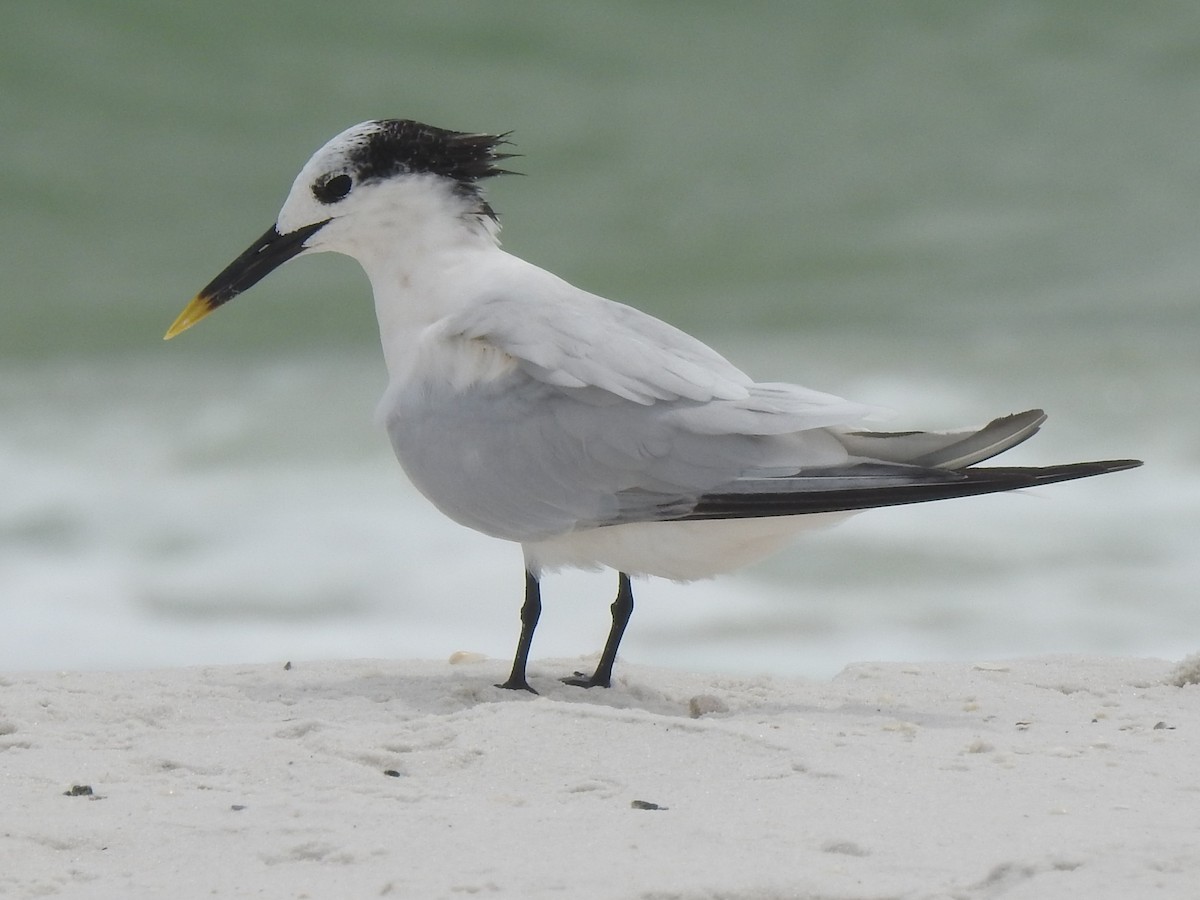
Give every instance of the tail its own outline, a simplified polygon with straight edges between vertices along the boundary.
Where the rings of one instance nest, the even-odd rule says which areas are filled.
[[[1048,418],[1042,409],[1035,409],[995,419],[981,428],[950,432],[901,432],[897,433],[850,431],[835,432],[836,436],[852,456],[870,460],[900,463],[927,468],[962,469],[1000,454],[1033,436]]]

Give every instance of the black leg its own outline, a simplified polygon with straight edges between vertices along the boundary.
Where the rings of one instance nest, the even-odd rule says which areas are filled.
[[[587,688],[599,686],[610,687],[612,671],[620,643],[634,607],[634,601],[629,576],[621,571],[619,575],[619,586],[617,596],[611,606],[612,624],[604,649],[595,672],[589,678],[577,672],[575,676],[562,679],[564,683]]]
[[[521,630],[511,672],[507,681],[495,687],[513,690],[524,690],[534,694],[538,693],[526,681],[526,668],[534,634],[541,612],[540,586],[537,578],[526,570],[526,590],[524,603],[520,612]]]

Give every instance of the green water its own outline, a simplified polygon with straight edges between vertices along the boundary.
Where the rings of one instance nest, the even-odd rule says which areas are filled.
[[[10,6],[0,38],[0,100],[3,146],[0,266],[6,281],[1,349],[6,357],[146,351],[182,302],[272,220],[294,174],[311,151],[344,126],[374,116],[412,117],[463,130],[513,131],[522,176],[492,186],[510,249],[593,289],[707,332],[848,325],[889,328],[1068,329],[1082,317],[1125,328],[1151,317],[1173,327],[1196,327],[1200,191],[1200,8],[1193,4],[1037,3],[346,3],[47,2]],[[368,301],[350,263],[306,260],[280,275],[190,344],[187,353],[374,341]]]

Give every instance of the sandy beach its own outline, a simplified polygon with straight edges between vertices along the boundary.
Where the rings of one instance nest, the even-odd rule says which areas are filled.
[[[1054,657],[975,663],[851,665],[830,681],[718,677],[622,664],[612,690],[583,691],[555,681],[587,660],[540,660],[530,670],[540,697],[497,690],[506,662],[457,653],[453,661],[358,661],[191,668],[119,673],[41,673],[0,675],[0,756],[5,800],[0,895],[16,897],[201,898],[513,897],[630,898],[915,898],[1194,897],[1200,878],[1200,770],[1195,761],[1200,712],[1197,664],[1145,659]]]

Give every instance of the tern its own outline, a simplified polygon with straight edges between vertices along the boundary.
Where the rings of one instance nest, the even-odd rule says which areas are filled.
[[[975,467],[1032,436],[1046,419],[1040,409],[997,418],[982,427],[946,433],[874,431],[861,424],[874,408],[792,384],[756,382],[708,345],[647,313],[587,292],[500,249],[498,220],[480,183],[506,172],[508,134],[461,133],[402,119],[365,121],[338,134],[315,153],[298,174],[273,226],[194,297],[165,334],[175,337],[294,257],[317,252],[339,252],[359,262],[371,284],[389,383],[378,410],[400,464],[418,490],[451,519],[488,535],[522,544],[526,577],[520,634],[510,676],[499,687],[532,692],[525,670],[541,608],[542,573],[566,567],[611,568],[619,574],[611,628],[595,671],[562,679],[571,685],[606,687],[634,604],[630,576],[657,576],[683,581],[712,576],[754,562],[779,549],[799,531],[872,508],[1021,489],[1133,468],[1139,460],[1109,460],[1035,467]]]

